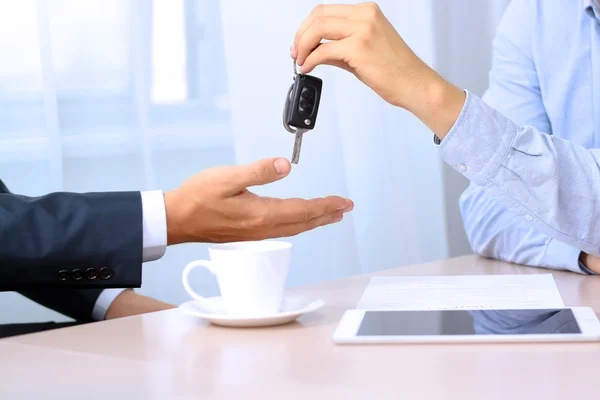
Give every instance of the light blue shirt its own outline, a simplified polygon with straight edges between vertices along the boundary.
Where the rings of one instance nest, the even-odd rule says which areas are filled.
[[[600,256],[600,27],[598,7],[594,13],[592,0],[512,0],[499,26],[494,45],[493,65],[490,74],[490,87],[481,100],[469,92],[460,117],[441,145],[442,158],[472,182],[461,198],[460,205],[466,231],[473,249],[477,254],[522,264],[583,272],[578,262],[580,251]]]

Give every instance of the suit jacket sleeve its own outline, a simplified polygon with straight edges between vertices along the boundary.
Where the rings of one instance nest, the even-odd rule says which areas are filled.
[[[39,304],[40,304],[80,322],[93,322],[93,308],[98,298],[104,289],[89,289],[48,289],[22,290],[18,292]]]
[[[34,198],[9,193],[0,180],[0,291],[63,288],[85,288],[140,287],[143,243],[141,196],[139,192],[77,193],[56,193]]]

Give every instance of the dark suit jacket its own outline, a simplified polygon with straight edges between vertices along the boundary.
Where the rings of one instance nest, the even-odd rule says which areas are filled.
[[[142,210],[140,192],[75,193],[55,193],[35,198],[11,194],[0,179],[0,291],[17,291],[33,300],[79,321],[92,321],[92,308],[104,288],[134,288],[141,286],[142,244]]]

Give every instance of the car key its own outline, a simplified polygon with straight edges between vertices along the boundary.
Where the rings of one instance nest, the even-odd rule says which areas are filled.
[[[293,63],[294,77],[294,82],[290,88],[286,99],[283,114],[283,124],[285,129],[289,132],[295,135],[294,146],[291,163],[298,164],[303,136],[308,130],[312,130],[315,125],[319,107],[322,88],[322,80],[313,76],[298,73],[296,70],[296,63],[294,59]]]
[[[303,135],[305,131],[304,129],[297,129],[295,135],[294,145],[293,149],[291,162],[295,164],[298,164],[300,153],[302,143]]]

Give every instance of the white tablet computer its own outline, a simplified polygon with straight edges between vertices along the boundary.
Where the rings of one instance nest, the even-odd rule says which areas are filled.
[[[555,309],[513,309],[491,310],[435,310],[413,311],[379,310],[347,310],[333,335],[334,342],[342,344],[393,343],[441,343],[464,342],[572,342],[600,341],[600,324],[593,310],[587,307],[575,307]]]

